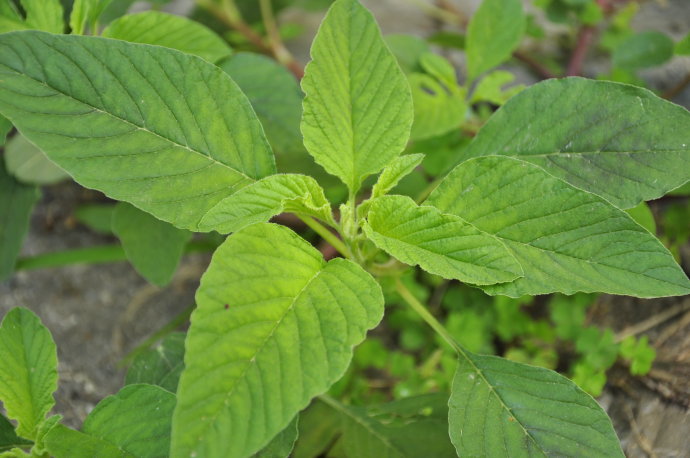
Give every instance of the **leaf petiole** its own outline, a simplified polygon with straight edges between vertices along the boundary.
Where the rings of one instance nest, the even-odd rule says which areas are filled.
[[[297,217],[304,222],[307,226],[313,230],[327,242],[333,246],[336,250],[348,259],[352,258],[352,253],[342,240],[337,237],[334,233],[315,219],[309,216],[297,214]]]

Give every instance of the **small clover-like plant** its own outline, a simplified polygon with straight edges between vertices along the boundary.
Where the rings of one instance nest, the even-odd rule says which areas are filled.
[[[22,310],[9,312],[2,329],[2,343],[22,360],[3,368],[0,395],[19,436],[35,442],[37,450],[57,456],[124,456],[231,457],[289,455],[297,435],[300,412],[312,403],[304,423],[319,423],[316,411],[332,413],[331,437],[346,456],[495,456],[550,455],[623,456],[611,423],[597,403],[570,380],[552,371],[471,352],[461,346],[399,279],[409,266],[481,288],[490,294],[516,297],[551,293],[602,292],[648,298],[690,294],[690,281],[661,242],[624,212],[690,181],[690,113],[644,90],[627,85],[574,78],[547,81],[520,91],[489,118],[454,167],[420,203],[391,191],[424,157],[402,154],[413,131],[413,116],[433,109],[419,105],[421,87],[432,82],[451,99],[466,100],[466,90],[456,87],[446,62],[426,56],[423,67],[431,79],[407,78],[383,40],[373,16],[356,0],[335,0],[314,41],[302,85],[305,95],[301,125],[304,146],[317,163],[347,186],[347,198],[336,214],[318,180],[306,175],[278,173],[271,144],[247,96],[223,69],[209,63],[228,51],[212,39],[204,59],[172,49],[105,38],[22,31],[0,35],[0,111],[21,134],[81,184],[124,202],[114,211],[114,229],[126,245],[138,226],[153,227],[178,256],[191,231],[230,234],[216,251],[201,281],[183,351],[178,340],[161,349],[179,359],[167,370],[151,361],[152,373],[130,372],[135,383],[98,405],[79,432],[45,419],[56,381],[55,358],[20,334],[26,329],[46,341],[34,315]],[[458,365],[447,406],[437,398],[368,409],[349,407],[324,394],[344,375],[356,347],[384,317],[384,299],[377,278],[391,277],[401,298],[457,353]],[[468,33],[469,77],[474,80],[510,55],[525,24],[510,22],[499,51],[487,50],[486,23],[491,15],[480,16]],[[293,230],[267,221],[283,212],[295,213],[342,255],[330,261]],[[153,15],[113,23],[105,36],[127,39],[128,28],[147,27]],[[156,282],[165,283],[172,274],[141,258],[134,264]],[[409,438],[429,429],[434,439],[426,452]],[[626,354],[643,367],[648,359],[634,348]],[[380,177],[369,194],[367,177]],[[156,227],[158,220],[173,224],[177,229]]]

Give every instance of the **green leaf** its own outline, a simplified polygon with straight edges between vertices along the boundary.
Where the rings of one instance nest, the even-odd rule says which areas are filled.
[[[538,167],[518,159],[502,156],[475,158],[456,167],[433,192],[427,201],[445,213],[457,215],[480,230],[497,236],[508,248],[524,269],[524,277],[509,283],[484,287],[491,294],[503,294],[513,297],[560,292],[571,294],[575,292],[603,292],[641,297],[654,297],[689,294],[690,282],[663,245],[647,231],[634,222],[625,212],[614,207],[600,197],[579,190],[545,172]]]
[[[512,82],[516,78],[513,73],[501,70],[497,70],[486,75],[480,80],[473,92],[470,101],[472,104],[483,101],[491,103],[498,106],[502,105],[509,99],[524,89],[524,85],[515,85],[505,90],[502,89],[503,86]]]
[[[372,198],[380,197],[386,194],[390,191],[405,177],[414,171],[415,168],[421,163],[424,158],[424,154],[419,153],[415,154],[409,154],[400,156],[391,161],[383,170],[372,190]]]
[[[630,208],[645,200],[652,200],[690,180],[690,113],[683,108],[661,99],[649,91],[627,85],[578,78],[548,80],[525,89],[500,108],[482,128],[464,154],[465,158],[493,155],[514,156],[541,167],[551,174],[577,187],[601,196],[620,208]]]
[[[110,4],[112,0],[74,0],[69,23],[72,34],[83,35],[89,26],[91,33],[98,34],[97,26],[99,17]]]
[[[374,327],[383,317],[383,300],[381,289],[371,276],[354,263],[338,258],[326,263],[318,251],[286,227],[270,224],[255,224],[231,235],[216,251],[196,295],[197,308],[193,313],[186,343],[185,368],[178,389],[178,405],[174,416],[172,456],[222,456],[228,458],[246,456],[259,450],[291,421],[297,412],[306,407],[312,397],[325,391],[344,374],[352,355],[352,347],[364,339],[366,331]]]
[[[484,0],[471,19],[468,28],[466,43],[468,77],[471,81],[485,71],[489,70],[507,60],[518,46],[524,33],[526,22],[522,7],[522,2],[518,0]]]
[[[15,308],[8,312],[0,325],[0,354],[4,356],[0,362],[0,397],[9,418],[17,421],[17,434],[28,439],[35,439],[38,427],[55,403],[53,393],[57,388],[57,353],[55,344],[48,330],[34,313],[24,308]]]
[[[0,0],[0,33],[5,33],[20,30],[24,30],[28,28],[24,23],[24,21],[12,0]]]
[[[135,358],[127,373],[125,380],[126,385],[145,383],[159,386],[173,393],[176,393],[180,375],[184,367],[184,341],[186,334],[177,332],[169,335],[157,346],[142,353]]]
[[[26,14],[25,24],[27,28],[39,30],[59,34],[64,32],[63,12],[63,8],[60,0],[21,0],[21,4]]]
[[[303,96],[297,80],[286,68],[270,58],[261,55],[249,53],[238,53],[223,62],[220,66],[225,72],[229,74],[249,99],[263,126],[267,137],[276,154],[285,154],[297,151],[304,152],[300,130],[300,123],[302,112],[302,102]]]
[[[268,221],[271,217],[286,211],[313,216],[334,224],[330,203],[326,198],[323,190],[312,177],[294,174],[279,174],[264,178],[244,188],[220,202],[210,209],[199,225],[200,230],[205,231],[215,230],[221,233],[235,232],[244,227],[255,223]]]
[[[0,452],[8,451],[14,448],[24,448],[31,445],[33,442],[18,437],[12,424],[7,418],[0,414]]]
[[[687,35],[676,43],[674,48],[675,54],[682,55],[690,55],[690,32]]]
[[[189,231],[179,229],[144,212],[131,205],[122,202],[117,204],[112,217],[112,228],[115,235],[120,239],[128,259],[139,273],[152,283],[162,287],[170,282],[182,256],[185,245],[190,239],[192,235]]]
[[[665,34],[655,31],[647,31],[638,33],[629,37],[619,44],[614,50],[612,56],[614,66],[630,70],[657,66],[662,64],[669,60],[673,55],[674,51],[674,42]]]
[[[420,63],[426,73],[414,73],[409,76],[409,80],[414,104],[414,121],[411,133],[411,137],[416,140],[437,136],[459,127],[467,114],[466,89],[457,84],[454,69],[450,63],[443,58],[432,53],[428,53],[421,56]]]
[[[168,457],[170,442],[170,433],[172,413],[176,402],[175,395],[158,386],[142,384],[124,386],[117,394],[107,397],[97,404],[93,411],[87,416],[82,429],[83,433],[103,440],[118,447],[128,453],[139,458]]]
[[[38,32],[16,32],[0,36],[0,76],[4,80],[0,90],[0,111],[33,143],[84,186],[97,189],[114,199],[126,201],[181,228],[194,229],[207,210],[228,195],[257,179],[275,172],[274,159],[259,123],[247,99],[223,71],[199,58],[164,48],[93,37],[50,35]],[[27,55],[34,56],[30,61],[23,59]]]
[[[330,9],[320,28],[311,48],[312,61],[306,67],[302,87],[306,95],[301,126],[306,149],[326,171],[340,178],[348,187],[351,193],[356,193],[365,177],[378,172],[404,149],[408,139],[413,116],[413,109],[409,86],[395,59],[384,43],[374,17],[356,0],[337,0]]]
[[[20,181],[27,184],[40,185],[47,185],[56,183],[70,177],[67,173],[48,159],[44,153],[20,134],[16,134],[7,143],[4,156],[6,168],[8,172]]]
[[[0,146],[5,145],[7,137],[7,136],[13,127],[12,123],[9,120],[2,116],[0,116]]]
[[[137,458],[132,454],[127,452],[115,445],[97,437],[73,430],[63,425],[58,424],[45,436],[45,445],[52,457],[59,458]]]
[[[292,453],[293,458],[313,458],[319,456],[325,456],[329,446],[332,446],[340,433],[341,427],[341,420],[340,415],[327,404],[317,399],[312,402],[308,408],[301,412],[298,427],[299,431],[298,438]],[[371,340],[367,339],[362,345],[364,345]]]
[[[656,224],[653,213],[649,207],[646,202],[642,202],[636,206],[625,211],[640,225],[646,229],[652,234],[656,234]]]
[[[294,447],[298,434],[298,427],[299,415],[296,415],[286,428],[279,433],[260,451],[253,455],[254,458],[284,458],[289,457]]]
[[[376,458],[382,457],[397,458],[407,457],[414,458],[424,456],[439,458],[456,456],[447,434],[448,425],[447,421],[448,415],[447,400],[446,396],[431,395],[420,396],[367,408],[347,406],[329,397],[322,397],[320,401],[326,403],[341,420],[341,437],[342,445],[347,457]]]
[[[645,375],[651,370],[652,364],[656,356],[656,352],[654,348],[648,344],[648,337],[645,335],[636,340],[634,336],[628,336],[621,342],[620,349],[621,356],[631,361],[630,373],[634,375]]]
[[[116,207],[116,205],[108,204],[87,204],[77,208],[74,213],[74,217],[80,222],[96,232],[107,235],[112,234],[112,217]]]
[[[33,207],[40,197],[40,193],[36,187],[22,184],[17,181],[5,171],[4,164],[0,164],[0,213],[1,217],[0,222],[0,281],[4,281],[13,273],[16,261],[22,246],[23,240],[29,228],[29,218]]]
[[[419,65],[419,61],[422,55],[430,52],[430,48],[427,42],[421,38],[415,36],[404,34],[393,34],[384,36],[384,41],[396,58],[402,70],[407,74],[421,70],[421,66]]]
[[[174,49],[201,57],[209,62],[214,63],[230,55],[232,51],[229,45],[213,31],[204,25],[181,16],[172,15],[156,11],[147,11],[137,14],[127,15],[115,20],[103,31],[102,36],[131,42],[156,45]]]
[[[519,264],[502,243],[492,236],[480,231],[457,216],[444,214],[430,206],[417,206],[413,200],[408,197],[391,195],[376,199],[372,202],[364,228],[367,235],[377,246],[403,262],[413,265],[417,264],[428,272],[448,278],[474,284],[484,285],[511,281],[523,275]]]
[[[489,456],[493,457],[554,456],[624,457],[610,420],[595,400],[566,378],[552,371],[509,361],[498,357],[476,355],[465,351],[461,356],[453,382],[449,406],[450,436],[459,456]]]

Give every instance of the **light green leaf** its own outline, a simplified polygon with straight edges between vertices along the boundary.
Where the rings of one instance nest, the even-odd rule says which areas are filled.
[[[57,353],[55,344],[48,330],[34,313],[24,308],[16,308],[8,311],[0,325],[0,354],[3,355],[0,361],[0,397],[9,418],[17,421],[17,434],[28,439],[35,439],[38,427],[55,403],[53,393],[57,388]]]
[[[658,66],[669,60],[674,55],[674,42],[665,34],[655,31],[647,31],[632,35],[619,44],[614,50],[612,56],[614,66],[617,67],[632,70],[642,68]]]
[[[380,197],[386,194],[394,188],[401,180],[412,172],[422,161],[425,155],[420,153],[415,154],[409,154],[397,157],[386,166],[383,170],[372,190],[372,198]]]
[[[4,164],[0,163],[0,215],[3,215],[0,219],[0,281],[4,281],[13,273],[16,261],[21,249],[24,238],[29,228],[29,219],[32,209],[40,197],[40,193],[36,187],[22,184],[17,181],[5,171]]]
[[[88,26],[91,33],[95,34],[98,33],[98,19],[111,2],[113,0],[75,0],[71,11],[69,24],[71,29],[72,34],[81,35],[85,33]]]
[[[300,130],[300,123],[302,112],[302,102],[303,96],[297,80],[286,68],[270,58],[261,55],[249,53],[238,53],[223,62],[220,66],[225,72],[229,74],[249,99],[257,114],[264,128],[266,135],[276,154],[286,154],[298,151],[304,152]]]
[[[496,70],[484,76],[476,86],[472,94],[470,102],[473,104],[484,101],[500,106],[504,104],[509,99],[524,89],[524,85],[515,85],[505,90],[502,89],[503,86],[510,83],[515,79],[515,75],[511,72],[500,70]]]
[[[4,158],[7,171],[20,181],[27,184],[42,185],[53,184],[70,177],[67,173],[48,159],[44,152],[30,142],[21,134],[17,134],[8,141],[5,150]]]
[[[221,233],[227,233],[234,232],[246,226],[260,222],[267,222],[271,217],[286,211],[313,216],[330,223],[334,223],[330,204],[326,198],[323,190],[312,177],[294,174],[279,174],[264,178],[244,188],[220,202],[210,209],[199,225],[200,230],[205,231],[215,230]]]
[[[445,214],[430,206],[417,206],[413,200],[408,197],[391,195],[376,199],[372,202],[364,228],[367,235],[377,246],[403,262],[413,265],[417,264],[428,272],[448,278],[474,284],[484,285],[511,281],[522,276],[522,269],[516,260],[502,243],[494,237],[478,230],[457,216]]]
[[[384,41],[396,58],[402,70],[406,73],[418,72],[421,68],[419,64],[419,60],[422,55],[430,52],[430,48],[427,42],[422,38],[406,34],[393,34],[384,36]]]
[[[469,22],[466,40],[466,46],[468,73],[468,79],[473,80],[482,73],[502,63],[510,57],[513,51],[517,48],[524,33],[526,22],[522,7],[522,2],[518,0],[484,0]]]
[[[136,458],[134,455],[123,450],[115,445],[97,437],[73,430],[63,425],[59,424],[48,433],[45,438],[45,445],[51,456],[58,458]]]
[[[0,0],[0,33],[5,33],[20,30],[24,30],[28,28],[25,24],[15,5],[12,0]]]
[[[164,48],[93,37],[51,35],[38,32],[17,32],[0,35],[0,111],[33,143],[84,186],[97,189],[115,199],[127,201],[159,218],[183,228],[194,229],[207,210],[238,189],[275,171],[274,159],[259,123],[247,99],[223,71],[199,58]]]
[[[186,334],[177,332],[169,335],[159,344],[155,347],[144,352],[137,356],[128,370],[125,380],[126,385],[145,383],[159,386],[173,393],[176,392],[180,375],[184,367],[184,341]]]
[[[175,395],[158,386],[142,384],[124,386],[117,394],[107,397],[97,404],[93,411],[89,414],[84,423],[82,430],[85,434],[101,439],[114,445],[130,454],[139,458],[159,458],[168,457],[170,442],[170,433],[172,413],[176,402]]]
[[[161,286],[165,285],[170,282],[182,256],[185,245],[190,239],[192,235],[189,231],[179,229],[144,212],[131,205],[122,202],[118,203],[112,216],[112,228],[115,235],[120,239],[128,259],[139,273],[152,283]]]
[[[179,50],[186,53],[196,55],[212,63],[216,62],[230,55],[232,51],[229,45],[213,31],[204,25],[181,16],[177,16],[156,11],[148,11],[136,14],[127,15],[115,20],[103,31],[102,36],[131,42],[156,45]]]
[[[454,69],[451,64],[440,56],[429,53],[421,56],[420,62],[426,73],[413,73],[408,77],[412,92],[414,107],[414,121],[411,133],[411,137],[416,140],[437,136],[459,127],[464,119],[467,111],[466,89],[457,84]]]
[[[687,35],[676,43],[674,49],[675,54],[682,55],[690,55],[690,32]]]
[[[636,222],[641,226],[646,229],[652,234],[656,234],[656,224],[653,213],[645,201],[637,205],[638,206],[625,210],[633,219]]]
[[[32,445],[31,441],[28,441],[17,436],[16,432],[13,425],[7,418],[0,414],[0,452],[3,452],[11,450],[16,447],[17,448],[26,447]]]
[[[384,43],[374,17],[356,0],[337,0],[330,9],[320,28],[311,48],[312,61],[307,65],[302,83],[302,87],[306,95],[301,126],[306,149],[325,170],[341,179],[353,194],[357,191],[365,177],[378,172],[404,149],[408,139],[413,116],[413,109],[409,86],[395,59]]]
[[[642,201],[654,199],[690,180],[690,113],[683,108],[661,99],[647,90],[622,84],[577,78],[547,80],[530,87],[514,97],[496,112],[482,128],[464,154],[465,158],[492,155],[514,156],[541,167],[551,174],[577,187],[601,196],[620,208],[630,208]]]
[[[21,0],[21,4],[26,14],[25,25],[29,28],[59,34],[64,32],[63,12],[63,8],[60,0]]]
[[[626,213],[614,207],[600,197],[581,191],[545,172],[537,166],[509,157],[494,156],[473,159],[456,167],[429,197],[427,204],[437,206],[442,212],[457,215],[484,232],[495,235],[506,245],[524,269],[524,277],[509,283],[484,287],[491,294],[503,294],[513,297],[560,292],[571,294],[575,292],[602,292],[643,297],[682,295],[690,293],[690,282],[664,246],[647,231],[634,222]]]
[[[510,361],[493,356],[479,356],[466,351],[461,354],[453,383],[449,406],[449,426],[450,436],[459,456],[523,457],[536,456],[580,456],[608,458],[624,456],[610,420],[595,400],[569,380],[555,372]]]
[[[197,308],[193,313],[186,343],[185,368],[178,389],[178,405],[174,415],[172,457],[203,456],[243,457],[256,452],[287,425],[312,397],[325,391],[344,374],[352,355],[352,347],[363,340],[367,331],[379,322],[383,314],[383,297],[380,288],[370,275],[350,261],[338,258],[326,263],[316,249],[286,227],[270,224],[257,224],[245,228],[229,237],[215,253],[196,295]]]
[[[254,458],[284,458],[289,457],[294,447],[298,434],[298,427],[299,415],[296,415],[286,428],[279,433],[259,452],[253,455]]]

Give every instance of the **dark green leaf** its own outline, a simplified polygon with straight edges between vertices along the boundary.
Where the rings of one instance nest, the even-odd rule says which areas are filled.
[[[176,392],[179,379],[181,373],[184,368],[184,342],[186,334],[177,332],[169,335],[164,338],[162,342],[155,347],[140,354],[135,358],[127,373],[125,380],[125,385],[144,383],[159,386],[173,393]]]
[[[654,31],[649,31],[636,34],[629,37],[619,44],[613,52],[613,65],[625,69],[635,69],[651,67],[660,65],[664,63],[672,57],[674,52],[674,42],[666,35],[660,32]]]

